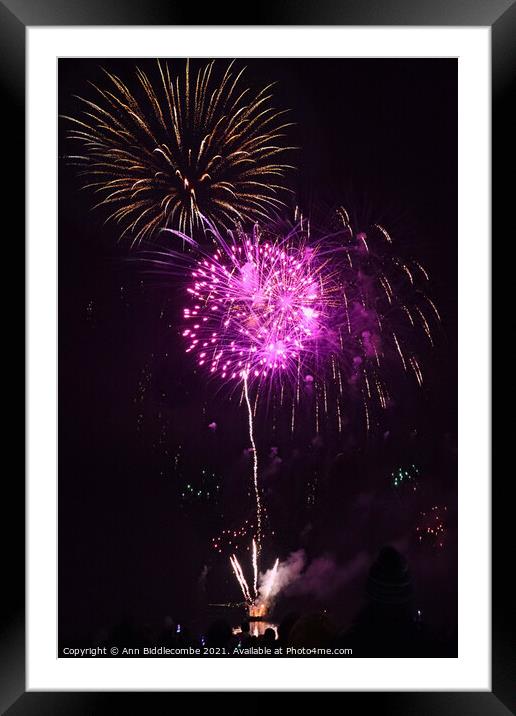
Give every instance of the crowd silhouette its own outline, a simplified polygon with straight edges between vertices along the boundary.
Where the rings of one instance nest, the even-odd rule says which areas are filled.
[[[382,548],[370,567],[364,587],[363,603],[349,626],[341,629],[326,611],[302,614],[294,611],[286,613],[275,628],[267,625],[257,635],[253,620],[246,619],[236,628],[225,618],[215,618],[202,634],[196,634],[183,624],[178,624],[170,617],[166,617],[158,634],[147,626],[137,626],[129,620],[124,620],[109,631],[98,634],[91,646],[164,647],[173,650],[190,647],[213,650],[218,653],[243,655],[257,656],[258,647],[271,647],[263,652],[284,655],[288,647],[299,649],[334,649],[353,657],[439,657],[456,655],[456,639],[438,633],[423,622],[413,604],[413,583],[406,559],[395,547],[387,546]]]

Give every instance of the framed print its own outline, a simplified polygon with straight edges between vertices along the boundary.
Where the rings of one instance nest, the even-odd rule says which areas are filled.
[[[514,707],[514,651],[508,639],[502,575],[510,539],[502,486],[491,480],[490,397],[491,130],[493,134],[493,226],[504,223],[510,203],[507,186],[500,178],[508,163],[509,97],[514,81],[514,5],[507,1],[465,10],[460,4],[403,6],[300,4],[225,22],[222,16],[191,25],[190,13],[163,3],[85,6],[2,2],[4,120],[12,177],[22,172],[24,89],[26,98],[27,478],[8,481],[10,570],[13,585],[3,630],[3,707],[8,714],[111,711],[122,698],[170,699],[164,692],[341,692],[345,699],[379,701],[394,713],[509,713]],[[9,182],[10,201],[24,216],[19,179]]]

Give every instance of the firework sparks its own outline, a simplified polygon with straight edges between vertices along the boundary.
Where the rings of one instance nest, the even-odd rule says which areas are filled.
[[[447,506],[435,505],[428,511],[421,511],[419,519],[419,523],[416,527],[416,535],[418,543],[422,545],[426,545],[439,551],[443,549],[445,545],[447,532]]]
[[[171,263],[183,262],[190,275],[186,288],[189,303],[183,308],[185,352],[193,357],[198,367],[241,390],[241,400],[247,407],[250,447],[253,457],[253,485],[256,504],[256,531],[253,546],[253,592],[256,596],[262,533],[262,502],[259,484],[258,456],[253,423],[260,399],[281,396],[282,408],[288,396],[291,401],[291,431],[296,427],[295,410],[300,403],[301,383],[314,408],[316,432],[320,430],[323,410],[325,419],[334,409],[339,435],[342,430],[343,417],[356,395],[363,404],[366,434],[376,426],[374,402],[384,411],[390,406],[390,395],[385,376],[401,365],[406,375],[410,365],[419,386],[424,382],[420,364],[404,338],[407,331],[407,310],[410,316],[409,329],[416,332],[418,326],[412,316],[422,312],[409,310],[407,291],[398,301],[394,278],[390,280],[387,275],[390,264],[412,290],[416,290],[413,270],[399,270],[400,261],[394,256],[389,259],[375,251],[374,231],[370,235],[350,229],[347,212],[340,213],[345,229],[336,235],[312,241],[301,225],[284,234],[254,226],[250,234],[239,227],[222,235],[207,219],[203,219],[205,230],[211,234],[215,247],[210,252],[197,245],[197,257],[164,251],[154,255],[153,261],[165,274]],[[239,562],[233,553],[231,563],[247,603],[254,600]],[[376,235],[391,249],[392,240],[386,240],[385,231],[376,226]],[[430,327],[426,318],[421,327],[427,338]],[[174,230],[174,234],[190,242],[192,238]],[[426,295],[421,292],[416,294],[426,301]]]
[[[248,415],[249,437],[253,459],[253,484],[256,503],[257,528],[253,551],[254,589],[257,588],[257,562],[262,540],[262,507],[258,476],[258,453],[254,435],[253,421],[261,389],[266,381],[280,382],[282,394],[286,383],[295,382],[297,397],[299,393],[300,368],[306,355],[317,356],[320,343],[329,335],[328,324],[331,302],[335,301],[336,287],[326,259],[319,259],[313,249],[305,244],[295,244],[290,236],[283,239],[276,237],[264,238],[256,226],[251,235],[237,233],[237,240],[229,243],[216,231],[217,248],[213,255],[200,258],[192,273],[193,283],[187,288],[194,305],[184,308],[186,352],[194,355],[199,366],[209,366],[210,372],[241,383]],[[254,406],[251,401],[249,391],[250,379],[255,387]]]
[[[246,401],[252,434],[252,420],[257,411],[260,397],[266,405],[276,405],[275,396],[280,395],[282,409],[290,399],[289,421],[292,434],[297,427],[296,412],[302,392],[312,400],[316,431],[332,412],[337,430],[342,430],[342,419],[358,396],[363,405],[367,432],[379,424],[381,411],[387,411],[391,404],[389,383],[399,371],[412,376],[420,388],[424,381],[421,365],[413,349],[423,335],[433,345],[430,321],[417,302],[431,307],[433,317],[440,318],[434,305],[417,284],[414,266],[392,254],[392,239],[386,240],[384,227],[374,226],[369,234],[354,231],[345,223],[342,232],[310,241],[304,229],[299,226],[283,235],[255,227],[252,233],[228,232],[227,238],[212,228],[216,250],[196,258],[186,290],[190,299],[183,311],[186,352],[194,356],[198,365],[233,386],[243,385],[241,399]],[[347,213],[342,209],[341,220],[347,222]],[[384,249],[376,247],[378,238]]]
[[[269,379],[285,388],[287,384],[295,384],[321,352],[324,343],[334,338],[334,332],[330,327],[330,319],[338,304],[336,272],[330,268],[326,258],[317,256],[317,249],[296,241],[301,237],[293,235],[282,238],[264,236],[256,226],[251,235],[239,233],[236,239],[228,243],[217,233],[216,237],[217,249],[212,255],[200,257],[192,273],[192,282],[187,289],[192,304],[184,308],[183,317],[187,325],[182,334],[187,343],[186,352],[194,355],[199,366],[207,366],[212,374],[218,374],[222,379],[242,381],[250,413],[249,389],[252,383],[256,391]]]
[[[78,98],[85,109],[76,117],[64,117],[73,124],[68,136],[79,145],[81,153],[67,157],[87,179],[87,186],[103,198],[96,206],[102,205],[112,208],[108,218],[123,226],[121,237],[128,234],[133,245],[150,238],[161,228],[172,227],[194,235],[203,229],[202,214],[221,227],[267,219],[284,205],[284,179],[291,166],[283,161],[286,152],[294,148],[285,146],[285,132],[291,123],[284,121],[285,111],[277,111],[272,104],[271,84],[254,94],[242,84],[243,69],[237,72],[232,61],[222,73],[214,60],[191,73],[189,60],[183,77],[172,76],[169,64],[158,62],[155,83],[141,69],[136,70],[137,83],[131,89],[118,77],[106,71],[108,85],[104,88],[93,85],[97,93],[96,100]]]
[[[408,465],[402,465],[391,472],[390,478],[392,487],[399,491],[406,488],[414,492],[418,489],[419,469],[413,464]]]
[[[238,582],[242,591],[243,596],[245,601],[249,604],[253,604],[253,599],[250,594],[249,587],[246,580],[239,562],[235,555],[230,556],[230,562]]]
[[[253,540],[252,547],[253,591],[251,592],[240,563],[234,553],[230,558],[230,563],[239,584],[245,603],[248,607],[250,616],[261,617],[265,615],[270,607],[271,595],[273,594],[279,565],[279,559],[276,559],[275,563],[271,571],[267,575],[266,584],[259,585],[258,559],[258,552],[256,540]]]
[[[286,239],[263,240],[260,232],[256,226],[252,235],[239,234],[237,243],[226,244],[220,233],[216,232],[217,248],[213,256],[199,259],[192,274],[193,284],[187,288],[194,305],[184,309],[184,318],[189,327],[184,329],[183,336],[187,342],[186,353],[194,353],[199,366],[209,365],[211,373],[241,381],[248,414],[249,436],[253,458],[253,484],[256,503],[257,532],[255,549],[260,552],[262,537],[262,507],[258,476],[258,454],[254,436],[253,421],[263,381],[271,377],[280,381],[282,393],[285,386],[281,374],[287,373],[286,381],[290,383],[294,376],[299,390],[300,366],[306,351],[313,356],[326,327],[324,321],[328,315],[329,297],[324,294],[331,284],[328,273],[322,272],[328,263],[315,261],[313,250],[307,246],[295,246]],[[254,408],[251,403],[249,392],[250,377],[255,387]],[[254,584],[257,580],[257,554],[253,554]]]
[[[224,529],[218,534],[211,539],[213,549],[221,555],[224,549],[233,553],[244,549],[249,551],[249,546],[244,547],[250,535],[254,534],[255,525],[247,519],[243,524],[237,527]]]

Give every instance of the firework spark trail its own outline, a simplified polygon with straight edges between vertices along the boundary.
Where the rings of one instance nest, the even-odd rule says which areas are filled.
[[[243,375],[244,393],[248,411],[249,436],[253,454],[253,481],[256,503],[257,526],[256,543],[253,539],[253,566],[256,562],[256,553],[260,550],[261,546],[262,509],[258,479],[258,456],[254,438],[253,421],[253,414],[248,392],[248,375],[246,370]],[[256,582],[256,568],[255,570],[255,584]]]
[[[230,560],[231,565],[240,587],[245,602],[250,611],[250,614],[256,616],[263,616],[270,605],[270,598],[274,588],[279,564],[279,557],[276,561],[271,571],[266,575],[267,577],[264,588],[263,575],[261,575],[262,579],[262,583],[259,587],[258,580],[258,554],[256,542],[257,541],[253,540],[252,548],[253,586],[253,593],[252,595],[241,566],[235,554],[231,555]]]
[[[416,306],[416,310],[419,315],[426,334],[432,346],[434,345],[433,339],[431,334],[430,329],[428,322],[426,318],[422,312],[419,307]]]
[[[415,264],[420,270],[427,282],[428,280],[429,282],[430,278],[427,272],[423,266],[417,261],[414,261]]]
[[[407,316],[412,327],[414,326],[414,321],[410,312],[406,306],[402,304],[401,308]]]
[[[400,344],[397,337],[395,333],[393,331],[393,336],[396,346],[398,352],[402,362],[404,370],[406,371],[407,369],[405,359],[401,349]]]
[[[441,317],[439,312],[433,301],[427,296],[425,294],[424,298],[430,305],[438,321],[441,322]]]
[[[387,242],[392,244],[392,239],[384,227],[378,224],[374,224],[374,227],[378,229],[383,235]]]
[[[410,362],[417,379],[419,386],[421,387],[423,383],[423,377],[416,358],[412,356],[410,358]]]
[[[253,575],[253,585],[255,598],[257,597],[258,591],[258,579],[257,548],[256,541],[257,540],[253,539],[252,548]]]
[[[368,434],[370,430],[370,420],[368,406],[365,396],[363,396],[363,403],[365,411],[366,424],[366,428]]]
[[[248,585],[238,560],[234,554],[230,558],[230,562],[238,582],[241,588],[245,601],[251,604],[253,600],[250,594]]]
[[[130,235],[133,245],[152,237],[164,227],[174,227],[183,232],[203,234],[202,215],[209,217],[220,226],[233,226],[236,221],[247,223],[268,219],[286,205],[282,198],[288,190],[282,182],[293,167],[283,161],[283,156],[294,148],[285,145],[285,132],[292,123],[284,121],[285,110],[275,110],[270,84],[254,94],[242,85],[244,69],[237,71],[232,61],[224,70],[220,61],[212,61],[191,73],[188,59],[184,75],[173,77],[169,64],[158,61],[154,80],[140,69],[136,69],[136,81],[131,88],[114,74],[104,70],[107,80],[106,87],[92,85],[97,96],[92,99],[77,97],[83,109],[74,117],[63,117],[72,124],[68,136],[81,149],[67,158],[79,167],[81,176],[88,177],[86,186],[103,198],[95,205],[107,207],[112,211],[107,217],[123,227],[121,236]]]

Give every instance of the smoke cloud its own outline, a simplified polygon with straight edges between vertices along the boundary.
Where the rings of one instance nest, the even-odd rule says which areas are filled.
[[[282,592],[288,595],[310,595],[320,598],[326,598],[367,571],[370,563],[370,559],[366,552],[361,552],[344,565],[338,564],[332,555],[323,555],[308,563],[304,550],[299,550],[292,553],[287,559],[260,576],[260,582],[259,591],[261,599],[270,603]]]
[[[294,595],[307,594],[322,598],[326,598],[365,572],[370,564],[370,560],[366,553],[362,552],[344,565],[339,565],[331,555],[322,556],[312,561],[298,579],[291,583],[287,593]]]
[[[259,589],[260,599],[269,603],[282,591],[286,589],[289,585],[298,580],[305,565],[306,558],[304,550],[298,550],[290,555],[285,561],[279,563],[262,575],[260,575],[260,582]]]

